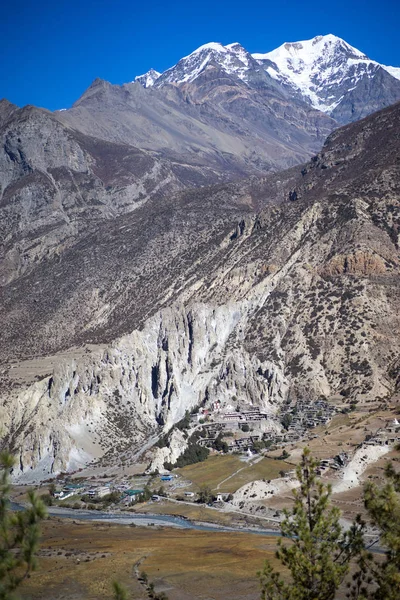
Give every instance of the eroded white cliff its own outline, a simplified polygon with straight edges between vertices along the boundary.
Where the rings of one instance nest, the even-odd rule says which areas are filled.
[[[287,390],[287,383],[281,371],[270,362],[262,363],[237,345],[249,316],[249,306],[246,301],[218,306],[202,304],[187,307],[177,304],[160,312],[148,320],[142,330],[132,332],[107,348],[88,349],[76,358],[64,357],[56,364],[50,375],[2,398],[4,428],[10,432],[9,439],[20,458],[13,475],[20,481],[33,481],[61,471],[75,470],[104,455],[106,463],[118,461],[124,454],[129,457],[143,449],[151,436],[168,430],[189,411],[201,403],[210,405],[217,400],[222,407],[230,405],[234,399],[259,406],[273,417]],[[159,462],[176,459],[185,447],[184,440],[178,441],[166,457],[160,455]],[[10,413],[6,406],[12,406]]]

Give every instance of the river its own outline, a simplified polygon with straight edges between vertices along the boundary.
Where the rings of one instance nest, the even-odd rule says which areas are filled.
[[[194,522],[182,517],[167,515],[148,514],[140,513],[131,514],[115,513],[96,511],[91,511],[58,507],[45,507],[50,516],[55,516],[77,520],[108,522],[125,525],[152,526],[174,527],[182,529],[191,529],[203,531],[243,532],[271,536],[280,536],[280,531],[259,528],[229,527],[223,525]],[[25,507],[19,504],[12,502],[11,509],[16,511],[23,510]]]
[[[93,521],[112,523],[123,525],[151,526],[173,527],[181,529],[187,529],[214,532],[237,532],[268,536],[281,537],[281,532],[276,530],[253,527],[229,527],[221,525],[208,523],[195,522],[185,518],[169,515],[161,515],[140,513],[127,515],[122,513],[115,513],[96,511],[77,510],[59,507],[46,507],[48,514],[51,516],[76,520]],[[375,535],[367,534],[364,538],[370,538],[370,542],[367,542],[370,551],[374,553],[383,554],[385,549],[377,545],[379,540]],[[23,510],[25,507],[17,503],[11,502],[11,509],[16,511]]]

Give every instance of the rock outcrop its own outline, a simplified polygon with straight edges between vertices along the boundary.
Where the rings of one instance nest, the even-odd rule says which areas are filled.
[[[238,329],[248,316],[248,303],[233,303],[218,307],[195,305],[188,309],[178,304],[162,311],[147,321],[143,329],[125,336],[112,346],[93,350],[86,348],[79,357],[54,355],[51,375],[3,395],[2,421],[7,432],[3,442],[19,452],[19,462],[14,474],[27,481],[61,471],[75,469],[91,460],[103,457],[103,461],[120,462],[143,449],[151,439],[162,431],[167,431],[190,410],[217,398],[223,407],[239,397],[242,402],[259,406],[273,418],[286,391],[287,384],[276,366],[237,352],[234,341],[241,337]],[[183,443],[162,458],[175,461],[185,447]],[[30,369],[28,363],[21,363],[18,370]],[[9,412],[6,406],[13,406],[17,409]]]

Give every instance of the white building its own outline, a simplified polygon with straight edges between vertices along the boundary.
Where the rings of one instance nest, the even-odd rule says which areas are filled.
[[[97,488],[93,488],[88,491],[88,496],[92,498],[101,498],[111,493],[110,487],[102,486]]]

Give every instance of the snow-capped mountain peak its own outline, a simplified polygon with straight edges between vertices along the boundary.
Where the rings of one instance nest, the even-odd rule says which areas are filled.
[[[177,64],[161,74],[153,70],[135,79],[147,87],[154,86],[160,88],[165,84],[179,85],[194,82],[203,72],[212,67],[244,82],[250,87],[254,87],[258,90],[275,88],[328,114],[342,123],[357,119],[394,102],[400,99],[400,67],[388,67],[373,60],[338,36],[329,34],[317,36],[311,39],[297,42],[286,42],[271,52],[250,54],[242,45],[236,42],[227,45],[217,42],[212,42],[202,45],[187,56],[183,57]]]
[[[257,60],[270,60],[279,64],[285,68],[284,61],[290,61],[299,63],[298,67],[304,69],[308,66],[314,65],[319,60],[324,63],[335,58],[339,55],[348,58],[368,60],[367,56],[340,38],[332,34],[329,34],[324,36],[320,35],[309,40],[294,42],[288,42],[284,43],[276,49],[264,54],[256,53],[251,56]]]
[[[160,73],[152,68],[149,71],[142,75],[136,76],[134,80],[134,82],[138,82],[146,88],[153,86],[156,80],[160,77],[161,73]]]
[[[252,58],[250,53],[240,44],[238,42],[234,42],[236,43],[229,44],[225,47],[228,51],[233,52],[236,56],[243,64],[249,68],[250,68],[252,62]]]
[[[221,44],[222,43],[216,42],[212,42],[202,45],[195,50],[187,56],[184,57],[180,60],[184,60],[197,54],[202,53],[205,51],[210,51],[220,53],[226,53],[227,51],[226,47]]]
[[[336,107],[341,100],[345,92],[354,87],[361,78],[365,76],[372,77],[379,66],[376,62],[372,61],[364,54],[337,36],[330,34],[322,36],[317,36],[309,40],[283,44],[273,51],[263,54],[256,53],[252,55],[265,69],[269,75],[294,91],[302,94],[314,107],[329,113]],[[335,93],[340,87],[340,93]]]
[[[180,84],[194,81],[207,67],[211,62],[219,67],[227,73],[238,77],[244,81],[252,63],[256,64],[250,53],[245,50],[239,43],[235,43],[225,46],[217,42],[211,42],[201,46],[188,55],[184,57],[173,67],[164,72],[157,82],[157,87],[161,87],[164,83],[171,83]]]

